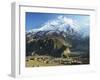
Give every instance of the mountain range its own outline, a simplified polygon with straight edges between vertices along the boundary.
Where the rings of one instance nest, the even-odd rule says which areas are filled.
[[[46,37],[44,38],[49,37],[62,37],[63,38],[77,35],[81,33],[79,25],[76,24],[75,21],[69,18],[67,18],[63,16],[59,16],[58,18],[57,16],[57,19],[50,21],[47,22],[43,25],[41,26],[40,24],[41,27],[38,29],[32,29],[26,32],[26,35],[29,36],[33,36],[35,38],[42,38]]]

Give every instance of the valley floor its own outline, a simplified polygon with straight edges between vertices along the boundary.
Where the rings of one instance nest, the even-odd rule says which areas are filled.
[[[72,56],[68,58],[56,58],[44,55],[38,56],[40,55],[35,55],[37,56],[27,56],[26,59],[25,63],[26,67],[35,67],[48,66],[54,66],[67,65],[76,65],[89,64],[89,58],[85,57],[76,56]]]

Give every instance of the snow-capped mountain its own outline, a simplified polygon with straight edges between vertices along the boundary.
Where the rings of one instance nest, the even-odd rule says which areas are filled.
[[[44,38],[42,37],[49,36],[57,36],[55,37],[60,36],[64,37],[74,35],[76,34],[77,35],[76,33],[80,34],[81,31],[79,30],[81,30],[79,25],[77,24],[75,20],[68,18],[64,16],[58,16],[56,19],[52,20],[51,20],[47,22],[43,25],[41,26],[40,24],[41,27],[38,29],[33,29],[26,32],[27,34],[32,33],[30,35],[37,37]]]
[[[79,25],[75,24],[74,20],[71,19],[63,16],[58,16],[57,19],[51,20],[47,22],[42,26],[40,27],[42,28],[37,29],[33,29],[27,32],[31,32],[42,31],[55,30],[63,31],[66,32],[67,29],[75,29],[73,30],[78,31],[78,26]]]

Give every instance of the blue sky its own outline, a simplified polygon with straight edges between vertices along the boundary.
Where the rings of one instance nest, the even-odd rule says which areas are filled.
[[[33,29],[39,28],[43,25],[50,20],[56,19],[58,16],[62,15],[77,21],[79,26],[83,27],[81,28],[88,27],[89,27],[89,16],[87,15],[71,14],[60,14],[56,13],[58,14],[52,13],[38,13],[30,12],[26,12],[25,17],[26,18],[25,21],[26,31]]]

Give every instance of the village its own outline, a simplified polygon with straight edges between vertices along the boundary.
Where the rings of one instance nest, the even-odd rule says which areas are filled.
[[[77,65],[81,64],[79,65],[84,64],[88,64],[88,59],[87,58],[83,58],[79,56],[69,57],[64,58],[66,57],[56,58],[49,56],[45,56],[47,55],[43,56],[36,55],[34,56],[28,56],[26,59],[26,67],[34,67],[47,66],[51,66],[64,65]]]

